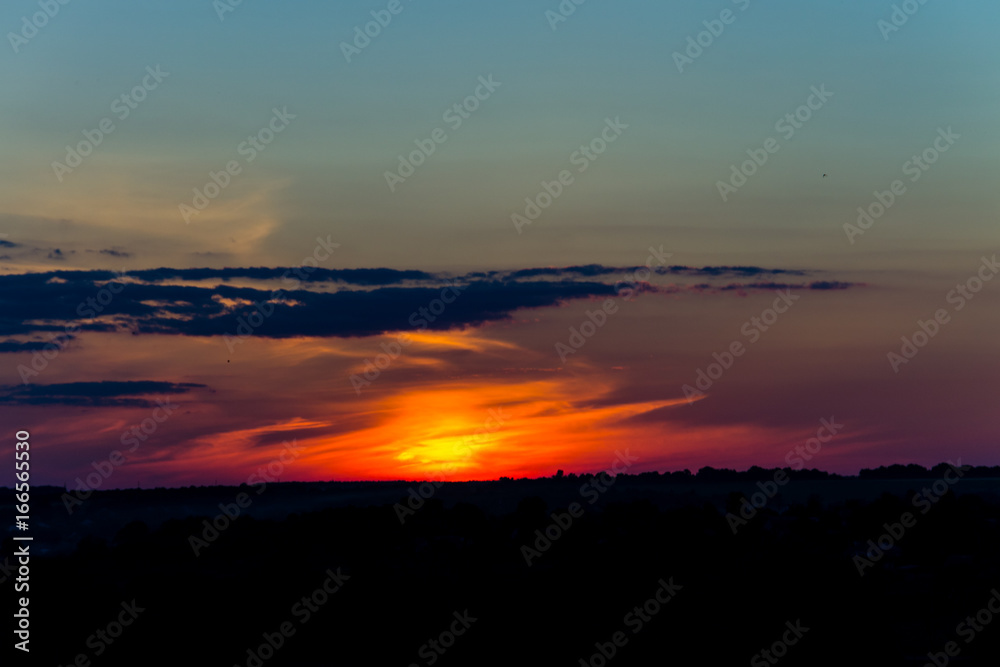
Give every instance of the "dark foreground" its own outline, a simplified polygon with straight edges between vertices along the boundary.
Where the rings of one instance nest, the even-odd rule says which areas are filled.
[[[328,483],[96,492],[78,504],[67,502],[63,489],[34,489],[30,569],[30,657],[12,649],[17,571],[13,532],[7,533],[0,556],[6,639],[15,664],[78,665],[568,665],[996,665],[1000,645],[1000,470],[936,467],[932,470],[896,468],[838,479],[821,473],[766,471],[624,476],[613,479],[567,476],[545,479],[434,485],[399,483]],[[14,504],[10,489],[0,491],[7,508]]]

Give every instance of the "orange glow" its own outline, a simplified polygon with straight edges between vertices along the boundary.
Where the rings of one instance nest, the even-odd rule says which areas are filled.
[[[155,337],[158,350],[177,360],[175,381],[205,385],[169,399],[179,407],[134,449],[127,448],[130,432],[156,415],[153,407],[67,408],[35,429],[37,437],[71,452],[52,476],[60,484],[93,470],[92,462],[106,460],[113,450],[124,450],[127,461],[104,485],[114,487],[211,483],[239,484],[270,464],[273,477],[284,481],[355,480],[476,480],[550,476],[559,469],[579,473],[605,471],[625,449],[639,459],[629,472],[784,464],[785,454],[816,430],[742,420],[701,424],[678,389],[687,376],[665,373],[662,385],[642,381],[642,365],[611,366],[597,350],[563,368],[551,368],[553,360],[526,345],[491,338],[504,330],[467,329],[463,331],[411,333],[411,342],[370,384],[357,391],[351,379],[397,335],[343,339],[249,337],[230,350],[219,338]],[[147,355],[150,337],[94,333],[81,338],[80,348],[112,378],[156,378],[160,363]],[[82,358],[75,347],[51,362],[44,378],[52,384],[80,378]],[[846,467],[871,442],[881,443],[886,435],[857,430],[858,444],[842,441],[824,459]],[[30,406],[25,411],[46,415],[46,406]],[[294,441],[299,446],[290,459],[285,444]],[[654,387],[647,396],[638,387]]]
[[[613,456],[614,444],[642,437],[644,428],[619,424],[624,419],[663,407],[688,404],[685,399],[663,400],[602,407],[590,407],[610,389],[597,383],[583,384],[571,377],[557,378],[512,384],[497,384],[458,382],[443,387],[415,390],[380,402],[374,409],[379,418],[375,426],[338,437],[311,440],[308,445],[312,467],[324,470],[317,478],[331,477],[365,479],[493,479],[501,476],[546,475],[570,461],[584,469],[589,465],[604,465]]]
[[[276,460],[284,448],[281,444],[255,448],[254,444],[262,436],[320,428],[330,425],[325,422],[296,418],[283,423],[228,432],[194,439],[184,453],[183,457],[177,458],[164,456],[147,457],[130,465],[140,472],[144,471],[154,474],[182,474],[194,471],[241,471],[237,483],[246,482],[249,475],[258,468]],[[294,459],[301,459],[301,453],[296,452],[294,458],[287,453],[284,458],[288,460],[288,474],[285,479],[294,479],[293,471]],[[293,438],[284,439],[291,443]]]

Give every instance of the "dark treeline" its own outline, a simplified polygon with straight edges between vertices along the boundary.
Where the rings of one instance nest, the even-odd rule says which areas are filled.
[[[1000,582],[1000,482],[967,480],[997,476],[995,467],[970,470],[946,483],[895,481],[902,474],[917,479],[944,479],[948,469],[892,466],[849,479],[814,471],[789,471],[790,483],[755,508],[745,500],[771,484],[777,470],[716,470],[623,476],[588,500],[600,477],[558,474],[544,479],[455,484],[417,502],[410,483],[382,483],[390,499],[372,503],[361,494],[371,483],[272,484],[239,517],[226,518],[239,492],[254,493],[252,486],[98,492],[69,516],[59,499],[63,489],[44,489],[39,494],[31,575],[32,655],[37,664],[70,665],[82,654],[94,665],[176,664],[261,665],[568,665],[772,664],[791,665],[923,665],[952,641],[961,652],[952,664],[979,664],[1000,652],[1000,617],[974,631],[964,620],[986,608]],[[653,502],[650,487],[705,481],[706,495],[679,485],[670,504]],[[71,547],[53,551],[42,529],[56,525]],[[281,510],[292,497],[307,497],[309,509]],[[4,539],[0,564],[8,565],[16,544]],[[849,497],[858,484],[867,489],[867,499]],[[131,624],[121,629],[112,625],[124,614]],[[132,600],[143,611],[128,619]],[[446,498],[449,488],[466,494]],[[118,521],[109,534],[98,529]],[[795,485],[803,500],[790,497]]]
[[[927,479],[938,478],[957,463],[942,462],[929,468],[915,464],[898,464],[861,469],[857,475],[843,475],[815,469],[773,468],[764,468],[755,465],[744,471],[727,468],[702,467],[695,474],[688,470],[659,472],[653,471],[634,474],[617,473],[616,477],[667,483],[750,481],[772,479],[779,470],[785,473],[790,480],[888,479]],[[318,489],[325,485],[335,485],[342,490],[369,488],[374,485],[411,485],[414,481],[396,480],[380,482],[359,481],[327,482],[282,482],[281,485],[297,484],[313,486]],[[534,478],[519,478],[501,477],[495,481],[503,483],[546,480],[586,481],[604,473],[567,474],[560,470],[550,477]],[[967,466],[962,467],[967,478],[990,479],[1000,479],[1000,466]],[[193,491],[197,489],[228,488],[224,485],[202,486],[175,487]],[[36,487],[36,491],[49,492],[59,487]],[[0,487],[0,494],[12,494],[13,490],[8,487]],[[64,490],[74,490],[73,484],[68,484]],[[120,489],[121,493],[128,493],[132,489]],[[153,487],[147,490],[161,489],[164,487]]]

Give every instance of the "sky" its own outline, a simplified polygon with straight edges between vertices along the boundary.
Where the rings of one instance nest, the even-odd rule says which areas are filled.
[[[77,487],[100,469],[99,488],[241,483],[262,468],[286,480],[485,479],[603,471],[627,448],[635,471],[802,465],[840,473],[894,463],[999,465],[997,408],[997,176],[1000,159],[1000,53],[992,48],[1000,7],[988,2],[619,1],[477,3],[423,0],[264,3],[193,0],[59,4],[13,0],[0,7],[0,81],[0,413],[5,457],[25,429],[40,459],[33,482]]]

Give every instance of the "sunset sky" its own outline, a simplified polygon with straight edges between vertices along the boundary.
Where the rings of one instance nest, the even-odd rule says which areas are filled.
[[[31,431],[35,484],[74,485],[117,450],[126,458],[102,487],[238,483],[279,458],[293,439],[299,448],[280,479],[488,479],[604,470],[627,448],[637,460],[629,471],[791,465],[789,457],[831,419],[843,426],[806,465],[840,473],[891,463],[1000,465],[998,406],[1000,300],[997,177],[1000,172],[1000,54],[994,46],[1000,6],[984,0],[929,2],[894,18],[893,2],[760,0],[479,3],[419,0],[214,4],[208,0],[71,2],[49,17],[29,0],[12,0],[0,8],[6,44],[0,52],[0,416],[4,457],[12,451],[15,430]]]

